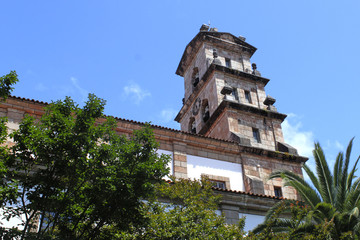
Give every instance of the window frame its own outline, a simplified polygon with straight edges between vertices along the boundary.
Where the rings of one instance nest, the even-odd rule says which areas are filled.
[[[279,197],[277,198],[282,198],[283,197],[282,188],[279,186],[274,186],[274,196]]]
[[[225,65],[227,68],[231,68],[231,59],[229,58],[225,58]]]
[[[261,143],[261,139],[260,132],[258,128],[252,128],[253,138],[257,143]]]
[[[244,92],[245,102],[250,103],[252,103],[251,94],[251,92],[247,90],[244,90]]]
[[[232,93],[231,94],[237,102],[238,100],[239,102],[239,98],[238,89],[234,87],[233,89],[232,87]]]

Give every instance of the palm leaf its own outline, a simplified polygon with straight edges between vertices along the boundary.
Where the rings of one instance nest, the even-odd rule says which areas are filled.
[[[319,182],[313,171],[305,164],[302,166],[305,171],[309,177],[314,186],[318,191],[319,193],[320,191],[320,187]]]
[[[317,204],[322,201],[320,197],[317,193],[303,178],[296,174],[292,172],[285,170],[277,170],[279,171],[275,171],[270,174],[269,179],[280,178],[281,178],[285,181],[285,185],[294,187],[299,193],[306,203],[312,206],[313,208]]]
[[[333,189],[332,178],[333,178],[331,174],[324,154],[322,148],[321,148],[319,143],[315,143],[315,148],[313,151],[314,158],[316,163],[316,167],[320,185],[320,194],[324,202],[333,203],[334,203],[333,194]]]
[[[357,169],[358,168],[356,168],[360,158],[360,156],[359,156],[356,161],[351,171],[348,176],[347,181],[347,189],[348,191],[351,187],[353,178],[354,178],[354,175]]]
[[[309,205],[313,208],[319,203],[321,202],[321,198],[320,197],[315,190],[308,186],[302,184],[297,181],[291,180],[286,183],[286,184],[293,187],[298,191],[305,203]]]
[[[342,170],[343,158],[343,154],[344,153],[340,152],[339,153],[337,156],[334,166],[334,170],[333,174],[334,178],[334,186],[337,187],[339,183],[339,179],[341,179]]]
[[[352,182],[352,185],[350,189],[350,192],[355,190],[356,189],[360,186],[359,183],[360,185],[360,178],[357,178],[353,184]]]

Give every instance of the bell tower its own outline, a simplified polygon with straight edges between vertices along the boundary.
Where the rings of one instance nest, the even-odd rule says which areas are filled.
[[[178,67],[176,73],[184,78],[185,94],[182,107],[175,119],[181,126],[181,130],[210,137],[234,141],[242,145],[275,151],[286,152],[297,155],[297,150],[284,143],[281,124],[287,115],[278,112],[274,105],[276,100],[265,93],[265,87],[268,83],[269,79],[262,77],[255,63],[251,63],[251,58],[257,49],[245,41],[244,37],[237,37],[227,32],[220,32],[215,28],[210,28],[206,25],[202,25],[199,32],[186,47]]]

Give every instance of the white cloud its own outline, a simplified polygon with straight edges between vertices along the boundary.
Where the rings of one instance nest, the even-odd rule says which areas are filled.
[[[70,77],[70,79],[74,88],[77,93],[80,93],[80,95],[83,101],[86,101],[89,92],[85,89],[80,86],[78,82],[78,79],[74,77]]]
[[[151,95],[151,93],[146,90],[142,89],[139,85],[135,83],[131,83],[123,88],[124,93],[125,97],[129,97],[136,103],[134,104],[138,104],[146,97],[152,96]]]
[[[73,77],[70,77],[70,84],[68,81],[64,84],[59,86],[53,86],[52,89],[57,92],[57,94],[61,96],[62,98],[65,96],[69,96],[76,102],[81,105],[85,102],[87,101],[87,99],[89,91],[81,87],[81,86],[77,78]]]
[[[161,122],[166,123],[168,123],[174,121],[174,119],[178,111],[177,111],[173,109],[167,108],[169,109],[164,109],[162,110],[160,115],[161,117]]]
[[[312,151],[314,147],[314,134],[310,131],[306,131],[302,130],[302,123],[297,115],[290,113],[287,118],[282,124],[282,128],[285,142],[296,148],[298,151],[299,155],[304,156],[310,158],[306,163],[311,169],[315,170],[315,163],[313,159]],[[307,174],[303,171],[304,178],[307,182],[311,182]]]
[[[314,136],[312,132],[310,131],[305,131],[300,128],[302,128],[302,124],[299,118],[299,117],[292,113],[291,112],[282,124],[282,126],[284,137],[285,142],[289,144],[297,149],[299,154],[303,156],[310,157],[308,158],[312,157],[312,153],[314,140]]]

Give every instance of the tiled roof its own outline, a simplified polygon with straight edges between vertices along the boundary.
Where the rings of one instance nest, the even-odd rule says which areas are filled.
[[[204,138],[209,139],[226,142],[235,144],[239,144],[236,142],[227,140],[211,137],[203,136],[205,135],[196,134],[180,130],[170,128],[158,125],[150,124],[151,127],[156,128],[162,129],[174,132],[176,132],[184,134],[191,135]],[[9,98],[14,98],[20,100],[27,101],[40,104],[48,105],[49,103],[37,100],[26,98],[15,96],[9,96]],[[145,125],[147,123],[138,121],[121,118],[117,117],[104,115],[106,117],[114,117],[116,120],[123,121],[135,124],[141,125]]]
[[[15,96],[11,96],[13,95],[9,96],[9,98],[14,98],[19,100],[28,101],[35,103],[44,104],[44,105],[48,105],[49,103],[37,100],[26,98]]]
[[[286,198],[273,196],[260,194],[256,194],[248,192],[240,191],[225,189],[220,188],[212,187],[212,189],[217,191],[224,192],[239,194],[251,196],[266,198],[272,199],[283,200],[288,199]],[[170,184],[174,184],[174,182],[170,180],[168,180],[164,181]]]
[[[223,192],[227,192],[241,194],[252,196],[267,198],[282,200],[286,199],[287,198],[273,196],[261,194],[256,194],[248,192],[240,191],[225,189],[213,187],[211,187],[215,190]]]
[[[190,135],[207,139],[224,142],[232,144],[239,145],[239,143],[238,142],[222,139],[211,137],[205,136],[200,134],[196,134],[180,130],[170,128],[162,126],[150,124],[150,127],[159,129],[163,129],[169,131],[175,132],[187,135]],[[290,155],[283,153],[261,148],[256,147],[252,147],[240,145],[240,146],[244,147],[244,150],[248,150],[250,149],[255,150],[254,152],[263,150],[267,152],[271,152],[273,153],[280,154],[284,157],[288,158]],[[23,101],[27,101],[35,103],[40,104],[48,105],[49,103],[32,99],[19,97],[15,96],[9,96],[9,98],[13,98],[18,99]],[[140,125],[144,125],[147,123],[127,119],[111,116],[108,117],[114,117],[116,120]],[[301,162],[306,162],[307,158],[299,156],[294,156],[296,161],[296,159],[300,159]],[[290,162],[292,159],[289,158]],[[105,117],[108,115],[104,115]]]

